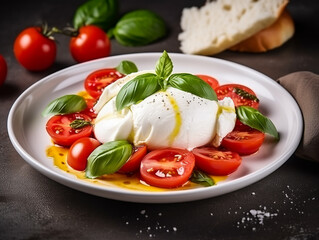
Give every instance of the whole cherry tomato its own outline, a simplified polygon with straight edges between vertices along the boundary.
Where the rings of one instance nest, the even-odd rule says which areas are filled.
[[[0,87],[3,84],[6,78],[7,72],[7,64],[5,60],[1,54],[0,56]]]
[[[31,71],[41,71],[46,69],[50,67],[54,63],[56,56],[56,45],[55,41],[50,38],[49,32],[45,30],[47,28],[35,27],[30,27],[25,29],[19,34],[15,40],[14,45],[14,54],[16,58],[21,65],[27,69]]]
[[[101,144],[99,141],[93,138],[89,137],[82,137],[75,141],[71,146],[68,152],[67,159],[68,164],[74,169],[80,171],[81,171],[85,170],[87,165],[87,159],[91,152]]]
[[[92,25],[89,25],[80,27],[78,35],[76,37],[72,37],[70,41],[70,50],[71,54],[75,61],[79,62],[83,62],[99,58],[106,57],[110,55],[110,41],[106,33],[100,28],[96,26]]]

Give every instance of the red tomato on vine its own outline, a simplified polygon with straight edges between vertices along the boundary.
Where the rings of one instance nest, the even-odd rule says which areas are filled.
[[[96,26],[92,25],[88,25],[80,27],[77,35],[71,38],[70,43],[70,50],[71,54],[75,61],[79,62],[83,62],[99,58],[106,57],[110,55],[110,41],[106,33],[100,28]]]
[[[14,42],[14,54],[17,60],[22,66],[28,70],[33,71],[41,71],[46,69],[50,67],[54,63],[56,56],[56,42],[52,39],[51,34],[52,33],[48,28],[44,27],[30,27],[23,30],[16,38]]]

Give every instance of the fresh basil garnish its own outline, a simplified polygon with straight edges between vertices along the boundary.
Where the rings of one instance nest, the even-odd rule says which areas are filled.
[[[75,120],[70,123],[70,127],[74,129],[79,129],[89,125],[90,125],[92,124],[88,121],[81,119],[77,119]]]
[[[215,92],[209,84],[202,80],[198,77],[194,75],[186,73],[176,73],[178,74],[173,74],[169,77],[168,81],[168,85],[186,92],[188,92],[200,97],[211,100],[216,101],[217,101],[217,97]]]
[[[165,91],[169,85],[170,86],[206,99],[217,101],[217,97],[215,92],[210,85],[196,76],[188,73],[183,73],[171,74],[173,70],[173,64],[170,58],[165,50],[157,62],[155,68],[155,73],[157,74],[149,73],[143,74],[136,77],[124,85],[119,92],[116,98],[116,107],[118,111],[122,109],[138,102],[142,100],[160,90]]]
[[[121,61],[121,62],[116,68],[117,71],[123,74],[127,74],[125,75],[135,72],[139,71],[138,70],[137,66],[135,65],[136,64],[130,61],[124,60],[125,61]]]
[[[156,64],[155,71],[155,72],[159,77],[164,79],[168,78],[171,74],[173,70],[173,65],[172,61],[165,50],[164,50],[162,55],[159,59]]]
[[[267,133],[279,140],[280,137],[278,132],[275,126],[272,121],[257,110],[251,107],[247,106],[240,106],[236,107],[236,113],[239,120],[246,125],[247,125],[264,133]]]
[[[113,141],[105,143],[96,148],[89,156],[86,170],[85,174],[87,178],[96,178],[105,174],[111,174],[116,172],[124,165],[131,155],[133,150],[132,145],[128,141],[124,140],[118,141]]]
[[[162,18],[153,12],[149,10],[136,10],[128,13],[123,16],[117,23],[113,31],[116,40],[121,44],[127,46],[139,46],[146,45],[165,36],[167,31],[165,22]]]
[[[94,25],[98,26],[106,31],[113,27],[118,19],[119,11],[119,5],[117,0],[89,0],[77,8],[73,20],[73,26],[78,30],[81,26],[90,25]]]
[[[142,100],[156,92],[160,90],[160,86],[158,82],[158,77],[154,74],[150,73],[146,73],[138,76],[124,85],[119,92],[116,97],[116,107],[118,111],[126,107],[128,107]]]
[[[215,183],[213,179],[210,176],[203,172],[198,170],[194,170],[191,176],[190,181],[201,185],[206,187],[215,185]]]
[[[259,102],[259,100],[255,95],[251,94],[248,92],[244,90],[237,87],[234,87],[234,92],[245,99],[247,99],[252,100],[256,102]]]
[[[48,105],[42,113],[42,116],[46,117],[44,116],[59,114],[67,114],[72,113],[79,112],[85,109],[87,106],[86,102],[84,98],[78,95],[65,95],[54,100],[48,104]]]

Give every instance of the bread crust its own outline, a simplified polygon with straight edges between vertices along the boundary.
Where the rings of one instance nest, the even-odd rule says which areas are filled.
[[[294,22],[291,16],[287,10],[284,10],[283,12],[277,20],[277,21],[270,26],[264,29],[247,39],[231,47],[230,50],[234,51],[245,52],[254,52],[256,53],[261,52],[265,52],[270,50],[281,46],[287,41],[294,35],[295,29]]]
[[[178,37],[181,43],[180,48],[182,52],[187,54],[212,55],[222,52],[254,35],[260,31],[272,25],[279,17],[284,10],[289,1],[290,0],[273,0],[269,2],[266,0],[244,0],[239,2],[230,0],[217,0],[212,2],[208,2],[203,6],[199,8],[195,7],[183,9],[181,20],[181,25],[182,31]],[[226,25],[225,24],[228,20],[230,24]],[[221,25],[225,25],[224,28],[220,28]],[[260,5],[259,12],[257,10]],[[256,19],[251,21],[251,18]]]

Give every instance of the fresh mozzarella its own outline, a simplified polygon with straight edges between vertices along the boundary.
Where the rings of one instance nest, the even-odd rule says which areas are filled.
[[[216,126],[216,135],[213,141],[213,146],[218,147],[221,143],[222,139],[230,132],[232,131],[235,125],[236,119],[236,115],[235,110],[234,103],[231,98],[227,97],[226,97],[222,100],[218,101],[218,103],[220,107],[220,111]]]
[[[199,97],[172,87],[168,87],[166,91],[160,91],[131,106],[120,111],[117,111],[115,104],[116,95],[124,84],[140,74],[146,73],[152,71],[144,71],[129,75],[111,84],[105,88],[98,102],[94,107],[98,114],[94,126],[95,137],[102,143],[117,140],[127,139],[135,145],[146,144],[150,150],[158,148],[173,147],[191,150],[196,147],[211,144],[217,147],[228,133],[232,131],[235,125],[236,117],[234,104],[231,98],[225,98],[220,101],[213,101]]]
[[[169,87],[164,93],[162,91],[148,97],[139,103],[132,106],[131,109],[133,116],[134,144],[136,145],[144,143],[151,149],[167,147],[185,148],[191,150],[194,148],[211,142],[215,134],[215,125],[218,108],[217,102],[201,98],[192,94],[175,88]]]
[[[105,104],[99,113],[94,123],[94,132],[95,136],[99,141],[103,143],[112,141],[117,140],[128,139],[133,127],[132,115],[131,111],[127,108],[120,111],[116,110],[115,102],[115,98],[113,98]]]
[[[146,71],[141,71],[132,73],[122,78],[121,78],[114,82],[110,84],[105,88],[104,89],[99,99],[93,108],[96,113],[98,113],[106,103],[116,96],[122,87],[128,82],[136,77],[136,76],[147,73],[151,73],[155,71],[148,70],[144,70]]]

